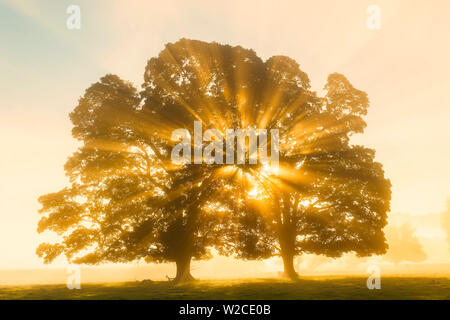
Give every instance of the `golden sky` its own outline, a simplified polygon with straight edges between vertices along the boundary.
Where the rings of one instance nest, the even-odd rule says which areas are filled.
[[[367,1],[363,0],[325,1],[136,1],[97,1],[77,0],[81,10],[81,30],[66,30],[66,7],[74,1],[0,0],[0,97],[0,145],[2,152],[0,159],[0,268],[38,268],[44,266],[35,254],[35,248],[43,237],[37,234],[38,209],[37,196],[58,190],[67,183],[63,170],[64,161],[76,148],[68,115],[85,89],[106,73],[115,73],[140,85],[147,60],[158,54],[166,42],[173,42],[183,37],[253,48],[264,60],[273,55],[286,55],[295,59],[309,76],[314,90],[321,90],[329,73],[338,72],[346,75],[355,87],[368,93],[371,103],[367,120],[368,126],[364,135],[354,137],[353,141],[377,149],[377,155],[393,185],[391,221],[403,222],[410,221],[426,250],[429,262],[450,262],[450,253],[447,248],[437,214],[445,209],[446,199],[450,194],[450,131],[449,127],[450,107],[448,92],[450,88],[450,45],[447,39],[450,32],[450,1]],[[381,10],[381,30],[371,30],[366,27],[367,6],[377,4]],[[428,215],[428,225],[417,221],[424,215]]]

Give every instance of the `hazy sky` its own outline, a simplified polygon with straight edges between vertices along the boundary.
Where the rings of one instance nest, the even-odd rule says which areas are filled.
[[[450,131],[449,127],[450,53],[450,1],[367,1],[363,0],[319,1],[210,1],[198,1],[28,0],[0,0],[0,148],[0,268],[19,268],[38,267],[42,265],[34,250],[42,238],[36,233],[38,196],[58,190],[66,184],[63,168],[66,159],[77,147],[70,134],[71,126],[68,115],[86,88],[107,73],[114,73],[140,86],[146,61],[162,50],[165,43],[175,41],[182,37],[242,46],[253,49],[264,59],[281,54],[294,58],[309,76],[316,91],[322,88],[329,73],[335,72],[344,73],[357,88],[367,92],[371,101],[365,134],[354,138],[353,142],[364,144],[377,150],[377,160],[383,163],[387,176],[393,184],[392,214],[423,215],[443,211],[450,191]],[[81,30],[67,30],[66,25],[66,9],[72,3],[81,7]],[[366,27],[367,7],[376,3],[381,9],[381,30],[371,30]],[[443,238],[438,222],[427,235]]]

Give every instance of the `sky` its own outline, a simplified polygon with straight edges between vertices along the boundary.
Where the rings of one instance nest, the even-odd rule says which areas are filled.
[[[147,60],[157,55],[167,42],[174,42],[183,37],[251,48],[264,59],[277,55],[286,55],[296,60],[311,79],[313,89],[320,92],[329,73],[343,73],[357,88],[367,92],[371,102],[364,135],[355,136],[352,141],[376,149],[376,159],[383,164],[387,176],[393,184],[390,221],[411,222],[425,247],[435,240],[441,248],[434,253],[434,262],[450,262],[450,254],[445,248],[445,235],[439,224],[438,214],[445,210],[446,199],[450,194],[450,132],[449,128],[450,44],[446,40],[450,31],[450,1],[378,1],[374,0],[310,1],[204,1],[32,0],[0,0],[0,162],[0,269],[42,268],[42,262],[35,254],[35,248],[47,235],[38,235],[36,229],[39,218],[37,197],[58,190],[68,184],[62,168],[68,156],[76,150],[77,143],[71,136],[71,125],[68,115],[86,88],[107,73],[114,73],[140,87]],[[70,30],[66,28],[67,7],[74,4],[81,8],[81,30]],[[374,4],[381,9],[381,28],[373,31],[367,27],[367,7]],[[422,222],[424,216],[430,218],[426,227]]]

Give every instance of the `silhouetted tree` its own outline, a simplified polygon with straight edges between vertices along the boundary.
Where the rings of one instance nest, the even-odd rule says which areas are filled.
[[[70,179],[71,186],[60,191],[40,197],[43,213],[48,213],[39,222],[38,231],[51,230],[63,237],[57,244],[42,243],[36,251],[48,263],[61,254],[65,254],[69,261],[76,263],[126,262],[142,258],[154,262],[175,261],[177,266],[176,281],[192,280],[190,272],[191,258],[199,259],[208,257],[207,247],[214,245],[218,238],[216,233],[218,216],[209,212],[201,213],[203,202],[220,187],[213,179],[212,168],[192,165],[174,168],[167,155],[171,146],[156,137],[151,112],[140,105],[140,99],[132,85],[112,75],[107,75],[88,89],[71,115],[74,137],[83,143],[79,150],[70,157],[65,166],[65,170]]]
[[[292,96],[278,99],[283,103],[277,109],[292,105],[292,100],[305,102],[296,107],[302,116],[300,121],[278,122],[282,144],[280,149],[280,168],[278,174],[259,172],[266,198],[248,202],[246,207],[253,205],[260,213],[256,219],[261,221],[253,225],[259,229],[249,229],[246,223],[237,222],[238,228],[234,228],[233,242],[238,243],[240,234],[255,233],[253,246],[237,247],[237,256],[244,257],[250,256],[264,258],[271,255],[278,254],[282,257],[284,265],[284,274],[291,279],[297,277],[293,262],[296,255],[303,253],[323,254],[332,257],[338,257],[347,252],[353,252],[360,256],[385,253],[387,246],[383,231],[390,206],[390,182],[385,178],[381,164],[374,161],[374,151],[360,146],[350,146],[349,141],[350,134],[362,132],[365,126],[362,116],[366,114],[368,100],[365,93],[354,88],[345,77],[339,74],[331,74],[325,87],[327,93],[323,99],[311,99],[313,93],[305,93],[303,88],[292,89],[281,82],[294,82],[287,71],[276,86],[278,96]],[[289,69],[291,73],[299,66],[292,65]]]
[[[249,259],[266,258],[278,252],[284,258],[286,274],[294,278],[293,257],[301,252],[311,252],[337,256],[344,252],[353,251],[363,254],[384,252],[386,246],[382,231],[389,206],[390,186],[370,149],[349,145],[349,134],[362,132],[365,124],[361,117],[366,114],[368,99],[365,93],[352,87],[346,78],[338,74],[331,75],[326,86],[327,94],[323,99],[310,90],[309,79],[294,60],[283,56],[275,56],[264,62],[251,50],[214,43],[182,39],[166,46],[159,56],[149,60],[144,73],[144,82],[140,93],[130,84],[113,75],[107,75],[88,89],[71,115],[74,137],[82,142],[82,146],[66,163],[65,170],[70,179],[70,187],[40,198],[44,215],[39,223],[39,231],[52,230],[62,237],[57,244],[40,244],[37,252],[48,263],[62,254],[75,263],[126,262],[141,258],[157,262],[175,262],[177,266],[176,281],[191,280],[190,265],[192,259],[210,258],[209,248],[216,247],[222,254],[232,254]],[[223,133],[228,129],[278,129],[280,138],[280,169],[275,170],[263,162],[239,164],[175,163],[171,161],[171,152],[177,141],[172,140],[173,130],[180,128],[187,129],[193,138],[194,121],[201,121],[203,131],[214,128]],[[272,154],[272,142],[269,137],[267,147]],[[195,158],[195,148],[191,148],[191,159]]]

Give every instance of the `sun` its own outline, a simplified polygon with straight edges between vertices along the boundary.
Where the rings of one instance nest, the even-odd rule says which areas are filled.
[[[262,176],[266,177],[277,176],[278,176],[279,172],[279,168],[278,164],[272,164],[268,162],[263,162],[262,165],[259,170]]]

